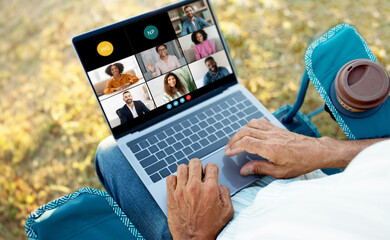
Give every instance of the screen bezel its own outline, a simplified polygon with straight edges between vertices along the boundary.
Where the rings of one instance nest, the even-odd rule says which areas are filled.
[[[75,45],[77,42],[103,33],[115,29],[131,24],[137,23],[137,22],[174,9],[185,5],[200,1],[201,0],[186,0],[160,8],[156,10],[146,13],[106,26],[100,28],[77,36],[72,39],[73,46],[83,67],[93,91],[107,123],[115,139],[117,139],[128,134],[136,132],[148,127],[158,122],[185,110],[218,94],[229,87],[238,83],[234,66],[230,56],[229,50],[225,40],[220,30],[219,25],[209,0],[204,0],[208,6],[216,28],[220,38],[228,60],[232,70],[232,73],[220,80],[207,85],[190,93],[193,100],[187,102],[184,104],[167,111],[164,104],[150,112],[146,117],[151,118],[145,122],[145,118],[141,117],[137,118],[130,122],[112,128],[96,92],[93,87],[92,81],[88,75],[85,66],[81,60]]]

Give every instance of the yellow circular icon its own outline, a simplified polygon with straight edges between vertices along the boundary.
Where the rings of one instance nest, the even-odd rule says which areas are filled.
[[[98,44],[97,49],[98,53],[103,56],[109,56],[113,51],[113,46],[110,42],[106,41],[103,41]]]

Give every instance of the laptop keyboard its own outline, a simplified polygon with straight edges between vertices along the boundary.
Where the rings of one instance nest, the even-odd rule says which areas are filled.
[[[231,137],[242,127],[248,123],[252,118],[259,118],[264,115],[239,91],[226,97],[203,109],[197,111],[176,121],[137,139],[127,143],[127,145],[150,177],[154,183],[176,172],[178,165],[183,164],[189,164],[189,159],[196,158],[201,158],[218,149],[226,145]]]

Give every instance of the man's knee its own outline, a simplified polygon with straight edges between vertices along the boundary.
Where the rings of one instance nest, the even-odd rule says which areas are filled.
[[[117,151],[121,152],[120,151],[113,137],[109,136],[100,142],[95,156],[95,166],[97,175],[99,179],[103,185],[104,187],[104,179],[103,177],[104,173],[107,169],[111,165],[110,162],[113,158],[116,153],[117,155]]]

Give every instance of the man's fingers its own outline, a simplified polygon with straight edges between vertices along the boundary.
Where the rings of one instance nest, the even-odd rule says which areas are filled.
[[[257,139],[249,136],[246,136],[234,143],[230,146],[230,147],[225,153],[226,156],[233,156],[244,151],[254,154],[258,154],[268,159],[273,156],[272,150],[271,149],[266,143],[266,141]]]
[[[204,182],[215,182],[213,183],[218,184],[218,168],[216,164],[214,163],[208,163],[205,168],[205,171]]]
[[[240,174],[244,176],[255,174],[271,176],[277,178],[283,178],[285,174],[285,170],[283,167],[275,165],[272,163],[265,161],[259,160],[255,160],[250,162],[249,162],[242,167],[240,171]]]
[[[175,175],[171,175],[166,178],[167,193],[167,203],[169,207],[174,201],[173,194],[176,188],[177,184],[177,177]]]
[[[182,164],[178,166],[177,171],[177,187],[185,187],[188,181],[188,166],[184,164]]]
[[[230,193],[229,189],[225,186],[219,184],[219,196],[221,201],[224,206],[231,203]]]
[[[264,139],[264,131],[258,130],[260,129],[253,128],[249,126],[245,126],[239,130],[229,141],[226,147],[225,146],[225,150],[228,150],[232,144],[233,145],[236,142],[242,139],[243,137],[248,136],[259,139]]]
[[[189,175],[188,177],[189,181],[197,180],[201,180],[202,178],[202,171],[203,173],[202,165],[201,161],[197,158],[193,158],[195,159],[191,159],[189,163]]]

